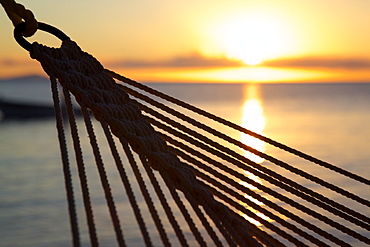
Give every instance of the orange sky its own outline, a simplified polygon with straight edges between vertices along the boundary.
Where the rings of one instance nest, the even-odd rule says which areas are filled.
[[[172,1],[166,0],[116,1],[58,1],[24,0],[20,2],[33,12],[38,20],[54,25],[62,30],[80,45],[82,49],[92,54],[107,67],[135,80],[142,81],[171,82],[291,82],[370,81],[370,0],[313,0],[309,1],[295,0],[261,0],[257,1],[239,0],[219,1],[204,0]],[[13,28],[4,11],[0,11],[0,78],[43,73],[37,62],[30,59],[27,53],[13,40],[12,33]],[[59,41],[52,36],[39,31],[35,36],[28,39],[52,46],[59,46]]]

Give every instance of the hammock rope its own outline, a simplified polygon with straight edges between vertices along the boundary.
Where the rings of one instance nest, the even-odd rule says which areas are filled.
[[[363,239],[362,236],[344,226],[343,226],[324,216],[319,214],[312,210],[300,204],[299,204],[287,197],[277,193],[269,188],[266,187],[239,173],[236,177],[237,177],[242,181],[244,181],[273,196],[308,214],[320,219],[330,225],[335,227],[340,230],[358,238]],[[289,187],[277,180],[274,180],[270,177],[266,176],[262,173],[256,173],[255,175],[265,179],[270,182],[275,182],[279,186],[286,189],[286,190],[306,199],[311,202],[315,202],[320,205],[327,210],[331,208],[312,197],[306,195]],[[245,167],[243,163],[236,161],[227,156],[215,150],[210,149],[199,141],[191,140],[177,131],[177,136],[182,139],[192,142],[195,146],[201,147],[205,150],[217,155],[237,165],[242,166],[244,170],[253,171]],[[355,219],[351,218],[347,215],[346,215],[335,209],[333,210],[345,218],[349,218],[360,226],[364,226],[364,223]],[[154,120],[149,121],[168,132],[174,133],[174,131],[167,128],[162,125]],[[171,143],[175,143],[176,141],[167,136],[163,137]],[[219,164],[218,168],[224,166]],[[246,193],[245,187],[243,192]],[[368,217],[364,216],[365,220]],[[228,168],[222,167],[226,170]],[[260,221],[261,217],[257,220]],[[328,238],[328,235],[324,235]]]
[[[69,91],[63,87],[63,93],[66,104],[67,112],[69,121],[69,125],[71,130],[71,135],[73,139],[73,144],[76,160],[80,182],[86,216],[88,226],[90,234],[90,239],[92,246],[98,246],[97,234],[94,222],[94,218],[92,208],[92,206],[89,189],[87,183],[87,178],[83,159],[83,155],[77,126],[75,113],[73,108],[72,101]],[[58,115],[58,121],[62,122],[61,115]],[[53,82],[54,86],[52,87],[57,87],[57,82]]]
[[[196,137],[204,142],[228,153],[234,157],[238,157],[242,161],[248,162],[265,173],[265,174],[269,174],[278,179],[279,186],[286,188],[294,193],[299,193],[299,195],[314,203],[334,212],[340,216],[355,222],[365,228],[369,230],[369,225],[362,222],[350,216],[349,216],[334,208],[329,205],[333,205],[341,210],[367,222],[370,222],[370,218],[364,215],[352,210],[347,207],[337,203],[294,182],[289,180],[274,172],[268,169],[262,168],[257,164],[247,160],[239,154],[227,149],[219,144],[201,135],[195,131],[183,126],[167,117],[166,117],[142,104],[136,102],[144,111],[167,123],[172,126],[174,126],[193,137]],[[294,171],[298,174],[302,174],[304,177],[308,178],[337,192],[361,203],[368,206],[369,205],[369,201],[359,197],[340,188],[293,167],[279,160],[264,154],[262,157],[267,158],[268,156],[270,161],[276,164],[284,164],[292,168],[288,170]],[[126,87],[121,85],[128,92],[132,95],[141,99],[145,100],[149,103],[169,112],[175,116],[192,123],[198,127],[209,130],[210,128],[182,114],[177,112],[172,109]],[[251,148],[242,143],[227,136],[215,130],[211,130],[216,136],[224,138],[231,142],[236,143],[240,147],[247,147],[244,149],[251,152]],[[175,131],[165,127],[155,120],[147,117],[148,121],[160,128],[164,129],[165,128],[167,132],[175,133]],[[281,180],[299,190],[295,190],[291,189],[285,185],[280,183]],[[184,139],[188,138],[177,131],[177,135],[181,135],[180,138]],[[306,196],[302,192],[312,195],[314,197]],[[198,146],[203,145],[200,143],[194,144]],[[255,154],[263,154],[260,152],[255,152]],[[270,177],[265,180],[272,181]],[[265,176],[261,172],[259,176]],[[321,199],[316,201],[315,197]]]
[[[283,184],[278,180],[272,180],[273,178],[269,177],[262,173],[254,174],[267,179],[265,180],[272,181],[276,181],[277,185],[285,188],[289,191],[293,193],[297,194],[303,198],[305,198],[309,201],[321,206],[326,209],[331,211],[351,221],[355,222],[365,228],[369,230],[369,225],[365,224],[362,222],[339,211],[334,208],[330,207],[329,205],[334,205],[342,210],[368,222],[370,219],[366,216],[361,214],[331,200],[319,194],[305,188],[298,184],[294,183],[297,187],[302,188],[302,190],[308,191],[308,193],[323,200],[324,201],[329,202],[328,205],[321,202],[313,197],[309,197],[297,190],[295,190]],[[165,126],[157,121],[151,118],[147,117],[148,121],[160,128],[177,136],[182,139],[186,140],[193,143],[194,145],[199,146],[206,150],[210,150],[204,145],[202,143],[190,138],[185,135],[180,133],[175,130]],[[162,120],[167,117],[159,116],[159,114],[152,110],[149,110],[146,106],[140,105],[142,109],[155,115]],[[209,139],[206,139],[203,135],[202,140],[221,149],[225,147],[223,147],[217,143]],[[230,150],[225,150],[234,157],[241,157],[242,162],[244,159],[244,157]],[[167,121],[174,126],[180,126],[175,122],[167,118]],[[243,169],[253,172],[253,170],[248,170],[249,168],[244,167],[244,163],[239,163],[236,161]],[[174,142],[174,140],[170,140],[170,137],[164,135],[164,139],[170,142]],[[199,134],[187,129],[189,131],[195,136],[199,136]],[[280,179],[282,178],[279,174],[273,173]],[[271,170],[262,170],[267,174]],[[182,126],[179,127],[183,130],[187,128]],[[293,181],[285,180],[289,183]]]
[[[155,106],[167,112],[169,112],[174,116],[186,121],[197,127],[202,129],[212,134],[240,147],[261,157],[283,167],[288,170],[293,172],[301,176],[309,179],[319,184],[329,188],[337,192],[361,203],[365,205],[370,206],[370,201],[366,200],[355,195],[338,187],[309,174],[275,158],[268,155],[250,147],[237,140],[233,139],[228,136],[213,129],[207,126],[172,109],[165,105],[155,101],[146,96],[134,91],[123,85],[119,85],[122,87],[132,95],[146,101],[150,104]],[[164,116],[160,117],[158,113],[145,107],[146,106],[141,105],[142,109],[149,111],[154,115],[164,120]],[[171,121],[170,125],[175,126],[175,125],[180,126],[176,122],[168,118],[165,120],[170,123]],[[188,129],[192,136],[198,136],[198,138],[202,139],[197,132]],[[306,193],[311,193],[307,189],[297,184],[293,186],[301,187]],[[278,176],[280,180],[284,181],[284,178],[275,173],[275,176]],[[261,140],[264,140],[259,136],[254,136]],[[281,144],[275,146],[281,147],[285,150]],[[362,179],[363,181],[367,182],[366,179]],[[320,197],[320,194],[314,195]],[[354,176],[349,176],[349,177],[353,178]],[[322,199],[325,201],[328,199]],[[274,173],[270,171],[269,173]],[[360,182],[361,178],[361,176],[359,180]],[[117,77],[116,79],[121,78]],[[179,102],[175,101],[176,102],[180,104]]]
[[[159,241],[163,246],[226,246],[309,246],[313,244],[319,246],[351,246],[346,239],[370,245],[370,218],[355,208],[370,208],[370,201],[306,171],[245,144],[212,125],[219,124],[233,131],[247,134],[283,151],[356,182],[367,188],[370,184],[370,180],[323,161],[249,130],[173,97],[127,78],[105,68],[91,55],[83,51],[61,31],[44,23],[37,23],[31,11],[12,1],[0,0],[15,27],[15,38],[41,65],[50,78],[66,190],[73,245],[80,246],[86,239],[79,226],[87,225],[89,241],[92,246],[99,246],[103,240],[99,237],[100,210],[94,206],[94,186],[97,182],[88,177],[91,164],[95,164],[115,238],[118,246],[129,246],[130,233],[125,231],[133,222],[126,221],[127,215],[121,215],[122,203],[117,194],[116,184],[117,178],[110,174],[113,166],[127,197],[126,205],[131,207],[138,233],[146,246],[157,246]],[[22,38],[30,36],[38,29],[52,33],[63,41],[60,48],[52,48],[36,43],[30,44]],[[297,177],[340,197],[351,203],[340,203],[295,181],[293,177]],[[239,152],[244,150],[263,158],[266,162],[259,164]],[[88,134],[91,155],[87,155],[81,135],[81,128]],[[62,86],[62,92],[67,111],[67,119],[63,118],[58,86]],[[75,113],[74,99],[82,112],[84,127],[81,127]],[[81,225],[78,204],[81,194],[86,223]],[[72,145],[68,143],[64,126],[66,120],[69,125]],[[281,168],[292,174],[291,178],[278,173],[275,168]],[[73,146],[74,162],[70,160],[69,146]],[[74,179],[79,181],[79,190]],[[98,144],[102,139],[106,145]],[[203,123],[199,117],[207,119]],[[104,150],[108,147],[109,156]]]
[[[124,83],[129,85],[170,102],[203,116],[229,127],[254,137],[269,144],[302,158],[329,169],[344,175],[365,184],[370,185],[370,180],[331,164],[304,153],[291,147],[285,145],[269,138],[254,132],[220,117],[191,105],[185,102],[164,93],[156,90],[145,85],[130,79],[118,74],[111,70],[105,69],[112,77]]]
[[[73,189],[71,172],[69,160],[68,155],[68,151],[65,132],[64,133],[64,128],[62,116],[62,110],[61,103],[57,86],[57,82],[55,77],[50,76],[51,85],[51,89],[53,97],[54,106],[56,119],[56,124],[62,160],[64,176],[68,205],[72,235],[73,242],[74,246],[79,246],[80,244],[78,223],[77,219],[76,206]]]
[[[164,142],[146,121],[141,116],[138,108],[129,99],[125,92],[105,73],[103,68],[89,55],[81,51],[73,41],[64,41],[60,51],[36,44],[33,45],[33,56],[40,61],[46,72],[57,76],[60,83],[72,93],[81,106],[100,177],[118,241],[119,245],[124,245],[123,237],[112,195],[97,142],[90,119],[85,109],[89,108],[93,113],[96,119],[106,122],[110,127],[112,132],[120,139],[126,139],[135,152],[144,155],[154,169],[159,170],[164,179],[170,181],[176,189],[182,190],[188,201],[215,243],[221,244],[198,206],[202,205],[207,214],[214,223],[219,226],[220,231],[231,246],[235,241],[240,245],[259,245],[250,235],[247,227],[230,213],[225,206],[214,200],[212,195],[200,185],[190,169],[185,169],[175,155],[168,151]],[[151,208],[153,203],[148,198],[145,188],[141,186],[142,191],[147,201],[147,205]],[[139,185],[143,184],[138,171],[134,169]],[[160,222],[154,210],[150,210],[155,222]],[[199,244],[203,245],[206,243],[198,237]]]
[[[305,187],[253,161],[163,114],[149,106],[155,107],[177,118],[188,122],[195,126],[248,151],[254,151],[250,147],[163,104],[127,86],[110,82],[101,83],[107,71],[92,63],[93,58],[80,50],[73,41],[64,41],[60,52],[76,59],[81,59],[76,54],[83,53],[83,60],[88,60],[88,68],[79,68],[83,66],[74,60],[62,59],[57,50],[34,44],[34,55],[41,63],[47,73],[51,69],[47,66],[53,65],[52,69],[57,71],[60,84],[72,92],[82,107],[87,129],[93,128],[86,112],[86,108],[90,109],[97,119],[108,125],[113,134],[119,137],[129,139],[125,151],[130,147],[139,155],[143,165],[147,171],[158,170],[168,186],[174,188],[170,191],[182,190],[192,208],[216,246],[221,246],[221,241],[203,214],[206,213],[228,245],[243,245],[248,239],[244,234],[249,232],[265,245],[282,245],[276,238],[266,238],[248,223],[248,228],[242,225],[240,217],[230,217],[226,222],[216,217],[225,207],[217,207],[215,212],[208,200],[213,196],[205,196],[210,192],[225,204],[262,223],[265,227],[298,246],[305,246],[305,243],[248,209],[243,204],[247,205],[307,240],[320,246],[329,245],[243,196],[239,193],[245,193],[284,215],[294,220],[323,237],[341,246],[349,246],[347,243],[290,212],[245,187],[238,185],[236,181],[241,180],[315,218],[365,243],[370,243],[369,238],[293,200],[288,197],[252,180],[247,176],[233,170],[187,145],[193,145],[263,179],[328,211],[368,230],[370,221],[368,217]],[[137,138],[130,142],[129,137],[133,131],[138,136],[148,135],[137,127],[144,127],[145,131],[149,128],[144,119],[162,131],[161,136],[171,145],[163,150],[170,150],[188,163],[176,160],[178,169],[162,168],[158,163],[159,156],[150,153],[154,146],[164,146],[163,142],[156,137],[151,140],[145,136],[145,144]],[[281,165],[288,170],[304,177],[351,199],[368,206],[367,200],[311,175],[275,158],[255,150],[254,153],[277,165]],[[95,136],[90,130],[91,142],[101,171],[102,185],[105,189],[108,203],[119,244],[123,246],[123,239],[112,197],[103,167]],[[169,246],[169,240],[140,173],[132,161],[131,165],[164,245]],[[206,245],[205,241],[189,215],[183,207],[189,225],[199,245]],[[112,100],[112,95],[108,94],[111,87],[128,101],[123,102],[118,99]],[[134,126],[130,123],[122,127],[114,126],[120,121],[126,121],[126,119],[137,121]],[[207,168],[204,161],[228,173],[226,177],[216,170]],[[144,115],[138,119],[134,104],[149,115]],[[171,164],[176,156],[168,155],[163,163]],[[120,113],[113,112],[122,105],[129,105],[130,110],[122,109]],[[147,246],[152,245],[144,230],[143,235]],[[187,180],[196,181],[196,189],[192,188]],[[91,68],[100,70],[101,75],[91,72]],[[190,144],[185,144],[170,137],[170,135]],[[127,98],[126,92],[138,100]],[[183,234],[177,232],[184,243]],[[236,189],[229,189],[223,182]],[[236,180],[228,179],[228,176],[236,177]],[[107,125],[104,132],[110,133]],[[155,132],[149,131],[150,138]],[[125,153],[133,160],[133,155]],[[201,204],[204,212],[199,210]],[[144,164],[148,161],[151,167]],[[127,132],[121,133],[125,127]],[[123,78],[115,76],[116,80]],[[176,223],[174,229],[179,228]],[[96,82],[93,77],[99,78]],[[196,159],[201,158],[203,162]],[[70,74],[74,76],[72,80]],[[148,150],[143,150],[143,146]]]
[[[31,36],[37,31],[38,27],[38,23],[33,14],[30,10],[27,9],[21,4],[16,3],[14,0],[0,0],[0,2],[2,5],[8,17],[12,22],[13,26],[17,26],[19,24],[23,23],[22,19],[23,20],[25,21],[25,27],[22,31],[22,35],[26,37],[30,37]]]

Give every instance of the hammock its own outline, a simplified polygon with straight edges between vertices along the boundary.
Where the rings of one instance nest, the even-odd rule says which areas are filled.
[[[98,246],[102,237],[98,230],[108,228],[106,222],[98,222],[96,214],[101,212],[101,208],[94,208],[94,199],[91,195],[92,187],[101,184],[115,237],[118,246],[127,246],[130,232],[137,230],[146,246],[318,246],[350,246],[349,242],[370,245],[370,218],[362,213],[370,208],[370,201],[283,161],[244,144],[238,140],[225,134],[233,131],[247,134],[278,148],[283,152],[339,175],[343,179],[362,184],[365,190],[370,184],[369,180],[274,141],[184,102],[106,69],[92,56],[83,51],[61,31],[40,22],[37,28],[54,34],[63,41],[60,48],[51,48],[37,43],[29,44],[20,33],[28,28],[24,22],[15,27],[15,38],[41,65],[50,78],[67,195],[73,246],[79,246],[87,240],[93,246]],[[88,134],[94,162],[90,161],[81,135],[84,131]],[[240,154],[240,149],[248,151],[266,160],[262,165]],[[77,102],[83,116],[84,127],[76,119],[73,99]],[[322,188],[329,191],[333,198],[345,198],[346,204],[340,203],[317,192]],[[62,118],[60,93],[62,94],[67,108],[68,120]],[[100,182],[88,176],[95,163]],[[131,206],[131,214],[122,214],[121,205]],[[277,171],[288,170],[291,177],[284,177]],[[220,132],[214,125],[219,125],[231,130]],[[71,142],[67,136],[65,125],[69,124]],[[120,187],[111,185],[117,179],[121,181]],[[305,178],[304,186],[296,181]],[[123,194],[128,200],[122,201]],[[103,151],[109,147],[109,153]],[[84,204],[77,203],[80,199]]]

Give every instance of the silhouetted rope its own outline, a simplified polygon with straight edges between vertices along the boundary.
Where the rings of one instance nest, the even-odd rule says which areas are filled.
[[[288,164],[275,158],[270,156],[240,142],[222,133],[183,114],[171,108],[144,95],[132,90],[125,86],[121,85],[125,90],[134,96],[146,101],[150,104],[155,106],[174,116],[210,133],[242,148],[278,165],[290,171],[308,179],[339,193],[343,195],[367,206],[370,206],[370,201],[364,199],[356,195],[336,186],[316,177],[296,168],[295,168]],[[278,176],[281,181],[287,182],[294,187],[298,187],[306,193],[314,193],[306,188],[290,181],[283,177],[265,168],[260,168],[260,165],[251,163],[250,165],[259,167],[259,169],[262,169],[269,174],[275,174],[275,176]],[[188,129],[192,136],[200,136],[196,131]],[[316,193],[316,196],[327,202],[328,199]],[[172,121],[171,125],[175,125],[179,126],[179,124],[167,118],[167,121]],[[152,110],[151,113],[157,116],[160,114]],[[245,157],[238,154],[236,155],[242,158],[241,159],[245,160]],[[223,148],[220,144],[218,148]],[[342,207],[341,205],[338,207]],[[361,216],[363,218],[365,217]]]
[[[83,155],[79,137],[78,130],[76,122],[76,118],[72,102],[70,94],[67,88],[63,88],[63,92],[64,98],[66,105],[67,113],[71,131],[71,135],[73,140],[73,144],[75,152],[76,161],[77,165],[81,188],[84,204],[86,217],[89,230],[91,245],[95,247],[99,246],[98,241],[94,219],[93,211],[91,201],[90,194],[88,186],[86,173],[85,166],[83,159]]]
[[[241,166],[242,168],[255,174],[259,177],[263,178],[271,183],[275,184],[280,187],[309,201],[318,205],[327,210],[331,208],[326,205],[321,203],[315,199],[292,188],[279,181],[272,178],[261,172],[256,170],[252,170],[248,167],[245,167],[244,163],[240,162],[237,160],[205,145],[200,142],[193,139],[179,132],[175,131],[153,119],[148,118],[148,122],[149,121],[156,126],[170,133],[175,135],[181,139],[189,142],[199,147],[228,161],[237,166]],[[254,186],[275,197],[308,214],[312,216],[345,233],[367,243],[370,243],[370,239],[334,221],[327,217],[312,210],[311,209],[292,200],[287,197],[275,192],[269,188],[266,187],[246,177],[244,177],[242,181],[246,181]],[[165,137],[166,141],[169,139]]]
[[[119,90],[112,79],[105,74],[103,68],[91,56],[84,53],[71,41],[65,41],[63,44],[65,48],[64,54],[57,54],[60,50],[50,49],[43,46],[33,46],[34,57],[40,60],[46,71],[57,70],[58,77],[63,87],[68,88],[81,106],[86,128],[90,138],[90,142],[96,163],[117,239],[120,246],[125,245],[120,223],[101,155],[91,121],[86,109],[89,108],[97,119],[109,125],[110,129],[121,141],[126,139],[135,152],[145,155],[152,168],[158,170],[168,187],[178,206],[182,204],[173,189],[181,190],[190,204],[195,215],[202,223],[204,228],[216,245],[222,246],[212,227],[217,228],[229,245],[246,245],[259,246],[258,242],[250,236],[247,225],[229,213],[229,209],[215,200],[210,193],[197,183],[197,179],[191,171],[181,164],[175,155],[167,150],[166,144],[145,120],[141,115],[139,110],[128,98],[123,90]],[[153,203],[145,189],[143,181],[137,167],[132,165],[133,170],[150,211],[161,235],[165,245],[169,245],[166,236],[154,209]],[[184,207],[182,212],[199,243],[203,246],[205,243],[188,214]],[[209,224],[199,207],[203,208],[214,224],[213,226]],[[69,59],[58,59],[68,54],[72,54]],[[84,73],[71,73],[71,69],[76,69]],[[152,245],[148,240],[147,245]]]
[[[162,208],[177,239],[182,246],[189,246],[187,237],[183,230],[184,225],[200,247],[211,243],[216,246],[284,246],[283,240],[299,246],[309,246],[308,242],[321,246],[329,246],[326,240],[341,246],[351,246],[334,234],[324,230],[285,208],[286,206],[311,217],[362,242],[370,245],[370,218],[346,205],[337,202],[263,165],[257,163],[213,139],[222,140],[235,147],[244,149],[290,172],[318,185],[365,207],[370,208],[370,201],[274,157],[259,151],[165,104],[170,103],[243,133],[247,134],[280,149],[366,185],[370,185],[370,180],[323,161],[249,130],[182,101],[105,69],[95,58],[84,52],[61,31],[49,25],[37,22],[32,13],[13,0],[0,0],[7,14],[15,26],[14,37],[19,44],[31,53],[31,57],[39,61],[50,78],[52,89],[68,204],[72,236],[74,246],[81,246],[80,233],[70,164],[57,83],[59,82],[63,88],[81,188],[84,207],[91,245],[98,246],[97,230],[80,138],[71,97],[72,93],[81,109],[90,144],[118,246],[126,246],[118,208],[90,115],[90,111],[100,123],[133,211],[146,246],[155,246],[151,237],[152,229],[148,229],[145,221],[152,220],[164,246],[171,246],[171,238],[158,210]],[[31,36],[38,29],[52,33],[63,41],[62,48],[54,49],[26,41],[23,36]],[[119,151],[124,152],[138,186],[137,192],[133,188],[120,156]],[[273,189],[254,180],[239,170],[250,173],[277,187]],[[248,221],[248,217],[261,223],[265,229],[259,229]],[[144,202],[147,207],[150,217],[143,216],[140,207]],[[240,183],[248,183],[261,191],[244,188]],[[120,141],[123,151],[116,147],[113,135]],[[176,218],[175,209],[185,224],[179,224]],[[159,199],[161,205],[154,205],[153,194]],[[141,193],[141,201],[137,201],[135,193]],[[161,98],[165,103],[154,100],[152,96]],[[147,186],[147,182],[152,183],[154,192]],[[118,85],[113,78],[128,85]],[[264,207],[275,210],[276,215]],[[352,226],[361,227],[359,232]],[[141,93],[130,87],[146,92]],[[212,139],[205,135],[212,134]],[[267,231],[273,232],[273,237]]]
[[[342,217],[347,219],[352,222],[366,229],[370,230],[370,226],[369,225],[370,219],[366,216],[355,211],[345,206],[335,202],[321,195],[298,184],[278,174],[247,159],[243,156],[223,146],[218,143],[213,141],[206,137],[182,125],[141,104],[137,103],[143,110],[160,119],[168,123],[172,126],[174,126],[193,137],[196,137],[200,140],[230,155],[238,159],[247,163],[269,175],[274,177],[279,180],[273,180],[272,178],[257,172],[257,175],[265,178],[268,182],[276,181],[278,186],[287,189],[287,191],[297,194],[301,197]],[[245,167],[243,163],[237,163],[241,168],[246,169],[252,173],[256,174],[256,170],[254,170],[248,167]],[[280,180],[288,184],[293,186],[293,188],[280,183]],[[149,119],[149,121],[158,126],[159,124],[152,119]],[[312,197],[307,196],[299,191],[300,190],[312,196]],[[183,139],[188,138],[184,135],[182,135],[177,132],[182,137],[179,137]],[[344,213],[338,210],[338,209],[342,210],[347,213],[351,215],[345,214]],[[170,128],[166,128],[166,132],[170,132]],[[197,142],[195,145],[198,146],[203,145]],[[357,217],[358,219],[350,216],[350,215]],[[324,202],[328,203],[329,205],[322,203]],[[300,189],[296,191],[294,188]],[[320,201],[314,198],[320,199]]]
[[[182,246],[188,246],[188,244],[180,227],[174,216],[172,211],[158,182],[154,174],[145,158],[141,155],[140,154],[140,159],[150,179],[152,185],[153,185],[156,192],[159,198],[169,220]]]
[[[254,137],[274,146],[291,153],[296,155],[302,158],[337,172],[360,182],[365,184],[370,185],[370,180],[333,165],[309,155],[290,147],[247,129],[241,126],[236,124],[217,116],[196,107],[185,102],[158,91],[154,89],[118,74],[110,70],[105,69],[112,77],[124,83],[128,84],[144,91],[173,103],[198,114],[206,117],[220,123],[239,131]]]
[[[146,221],[152,222],[164,246],[172,246],[173,237],[183,246],[189,246],[188,237],[184,232],[184,226],[199,245],[204,246],[210,243],[215,246],[284,246],[286,241],[297,246],[331,246],[327,241],[342,246],[351,246],[335,235],[306,220],[299,212],[311,217],[364,243],[370,244],[370,239],[364,234],[355,230],[348,223],[358,226],[365,230],[370,231],[370,218],[346,205],[341,204],[263,165],[257,163],[213,139],[216,138],[253,153],[276,165],[364,206],[369,207],[370,201],[269,155],[261,152],[199,121],[152,98],[152,96],[158,97],[252,136],[365,184],[369,184],[368,180],[323,162],[224,120],[211,114],[105,69],[90,55],[81,51],[74,42],[66,40],[60,49],[51,49],[38,44],[33,44],[33,56],[39,60],[47,73],[56,77],[62,86],[67,104],[67,112],[69,119],[89,231],[91,244],[97,246],[98,242],[82,152],[77,126],[70,95],[73,94],[81,109],[113,227],[119,246],[126,246],[127,241],[124,237],[118,208],[112,189],[89,112],[100,122],[115,164],[122,181],[145,245],[154,246],[153,229],[148,227]],[[257,176],[277,188],[273,189],[240,172],[241,170]],[[134,177],[129,177],[120,155],[123,151]],[[73,235],[79,236],[76,216],[71,215],[71,222]],[[249,222],[247,218],[260,222],[264,229],[259,229]],[[255,191],[244,186],[240,182],[246,183],[261,191]],[[141,210],[143,203],[147,207],[146,216],[142,216]],[[122,145],[122,150],[116,147],[113,135]],[[135,178],[138,189],[134,190],[130,184]],[[129,85],[117,84],[112,78],[116,78]],[[69,180],[67,190],[73,193],[73,189]],[[132,88],[133,86],[150,94],[141,93]],[[66,182],[72,176],[66,171]],[[140,193],[141,199],[137,201],[135,193]],[[158,199],[160,204],[155,205],[154,196]],[[302,203],[290,196],[301,198]],[[183,220],[182,225],[178,221],[179,215]],[[73,209],[73,198],[69,205]],[[62,155],[67,155],[66,151],[62,151]],[[337,221],[333,216],[342,219]]]
[[[201,135],[197,132],[188,128],[169,118],[164,116],[158,112],[151,109],[144,105],[137,102],[137,103],[141,108],[157,118],[167,122],[172,126],[175,126],[188,134],[201,140],[229,154],[233,157],[235,157],[264,172],[265,173],[278,179],[279,181],[275,180],[280,187],[287,188],[287,190],[296,194],[305,199],[314,203],[319,206],[324,208],[335,214],[345,218],[366,229],[370,230],[370,225],[361,221],[370,222],[370,218],[333,201],[327,198],[284,177],[260,165],[250,161],[243,156]],[[197,126],[209,130],[208,132],[214,133],[218,136],[241,147],[246,146],[242,143],[233,139],[194,120],[168,107],[161,103],[157,102],[150,98],[132,90],[129,88],[125,87],[126,91],[135,96],[157,107]],[[298,170],[294,172],[307,178],[350,198],[355,200],[368,206],[370,202],[338,187],[328,183],[320,179],[294,168],[286,163],[264,154],[260,157],[268,158],[267,159],[276,164],[282,164],[291,168],[290,170]],[[279,182],[280,180],[299,190],[295,190]],[[272,182],[271,178],[266,178],[266,180]],[[306,196],[304,193],[311,195],[312,197]],[[248,148],[247,150],[251,151],[255,149]],[[357,217],[357,219],[348,215],[347,214]],[[241,167],[247,169],[251,169],[248,167]],[[254,170],[248,170],[253,173],[254,173]],[[347,213],[345,214],[339,210],[341,210]],[[257,154],[262,152],[253,152]],[[185,138],[183,135],[181,138]]]
[[[117,240],[120,246],[126,246],[125,240],[124,240],[115,204],[111,191],[110,185],[107,176],[101,154],[99,149],[97,140],[94,131],[92,123],[89,114],[85,105],[80,103],[83,116],[85,123],[86,128],[90,138],[91,147],[92,147],[95,159],[96,164],[100,177],[101,183],[103,188],[110,214],[111,218],[115,231]]]
[[[53,75],[50,75],[51,87],[53,98],[56,120],[56,125],[58,133],[58,137],[60,148],[62,160],[66,191],[67,195],[69,213],[73,244],[76,247],[80,246],[80,241],[78,225],[75,200],[74,196],[72,180],[70,165],[68,157],[68,153],[66,140],[63,123],[63,119],[61,105],[59,96],[57,80]]]
[[[180,150],[184,150],[205,160],[207,159],[206,156],[197,151],[187,147],[183,144],[167,136],[164,137],[164,138],[181,149],[171,147],[172,150],[186,160],[194,165],[193,169],[199,177],[231,195],[235,198],[260,212],[284,226],[314,243],[317,243],[322,246],[326,245],[321,241],[315,238],[286,221],[262,207],[231,189],[222,184],[199,170],[195,167],[198,167],[221,180],[225,182],[231,187],[237,188],[241,192],[246,193],[254,199],[262,203],[271,207],[278,212],[296,221],[326,238],[331,239],[338,243],[345,244],[345,243],[324,231],[307,222],[276,204],[259,195],[259,194],[245,187],[226,176],[207,166],[191,157],[182,151]],[[256,218],[257,215],[251,215],[250,217],[260,222],[261,218]],[[211,159],[211,164],[219,163]],[[211,190],[214,192],[217,190]]]
[[[113,157],[116,165],[117,169],[127,193],[129,201],[132,206],[135,216],[144,239],[147,246],[151,246],[152,244],[143,218],[140,210],[138,206],[137,201],[128,178],[128,176],[122,163],[122,161],[111,133],[109,128],[105,121],[101,120],[101,125],[104,131],[106,137]],[[130,163],[134,161],[132,153],[129,149],[127,144],[124,140],[120,140],[123,146],[127,157]]]

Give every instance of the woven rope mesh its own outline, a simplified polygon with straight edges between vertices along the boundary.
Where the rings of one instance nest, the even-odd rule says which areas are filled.
[[[65,133],[65,146],[61,135],[62,144],[68,152],[68,161],[64,161],[67,184],[72,185],[70,191],[70,208],[75,244],[89,242],[93,245],[161,246],[293,246],[350,246],[349,242],[364,246],[369,244],[370,219],[365,212],[369,212],[370,202],[362,195],[357,195],[335,185],[336,181],[347,180],[351,183],[358,183],[367,188],[370,182],[366,179],[271,140],[169,96],[104,69],[93,57],[81,51],[75,43],[67,40],[59,50],[34,44],[35,56],[49,75],[54,88],[54,94],[65,98],[69,113],[59,133]],[[245,145],[239,139],[242,132],[252,135],[276,149],[274,157]],[[70,95],[82,112],[83,118],[74,118]],[[245,154],[247,150],[260,157],[258,162]],[[57,93],[57,84],[64,88]],[[60,103],[55,96],[57,109]]]

